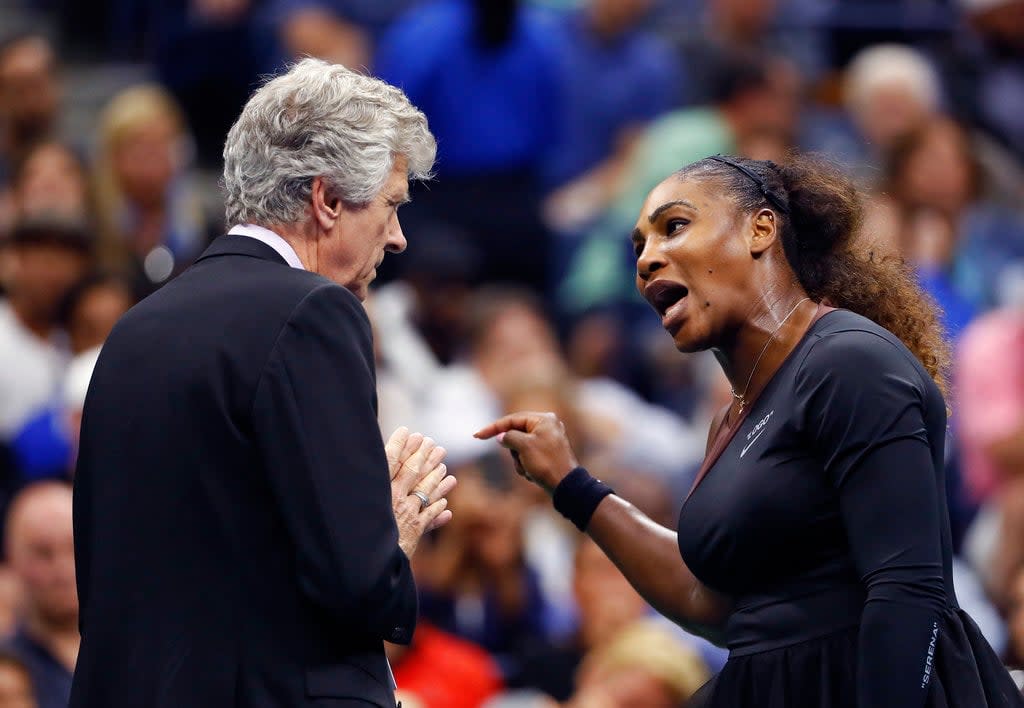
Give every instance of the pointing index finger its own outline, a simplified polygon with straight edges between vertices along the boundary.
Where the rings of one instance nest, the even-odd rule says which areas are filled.
[[[477,439],[489,439],[499,434],[515,430],[530,433],[537,424],[544,414],[526,411],[507,415],[490,424],[474,434]]]

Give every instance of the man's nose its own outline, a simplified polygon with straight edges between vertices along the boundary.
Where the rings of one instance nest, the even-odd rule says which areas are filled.
[[[402,228],[399,223],[389,236],[386,246],[386,251],[393,253],[400,253],[406,250],[408,244]]]

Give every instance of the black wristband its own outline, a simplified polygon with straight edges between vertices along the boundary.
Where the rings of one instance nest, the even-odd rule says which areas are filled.
[[[581,531],[585,531],[594,512],[601,501],[607,496],[614,493],[613,489],[599,480],[592,477],[584,467],[576,467],[558,484],[553,493],[554,508],[571,522]]]

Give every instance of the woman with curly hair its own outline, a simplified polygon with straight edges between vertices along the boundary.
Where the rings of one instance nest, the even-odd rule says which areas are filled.
[[[799,158],[785,164],[716,156],[692,163],[651,191],[632,235],[637,261],[637,284],[681,352],[713,349],[733,387],[733,399],[712,422],[706,458],[680,514],[677,532],[657,525],[580,467],[558,420],[550,414],[520,413],[507,416],[477,433],[511,448],[520,472],[552,493],[555,507],[594,538],[646,599],[666,616],[728,645],[731,656],[722,672],[700,692],[696,705],[724,708],[908,708],[1024,706],[1015,686],[972,620],[958,607],[952,584],[949,520],[944,496],[943,455],[947,413],[943,373],[949,358],[934,308],[901,260],[864,251],[858,243],[862,207],[853,184],[827,164]]]

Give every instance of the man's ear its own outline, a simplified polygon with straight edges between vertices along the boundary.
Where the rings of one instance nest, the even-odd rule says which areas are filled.
[[[748,238],[750,251],[753,257],[757,258],[771,247],[780,236],[778,216],[770,209],[764,208],[757,211],[753,217]]]
[[[311,199],[314,218],[323,231],[331,231],[341,214],[341,201],[333,192],[329,185],[323,177],[317,176],[312,181]]]

